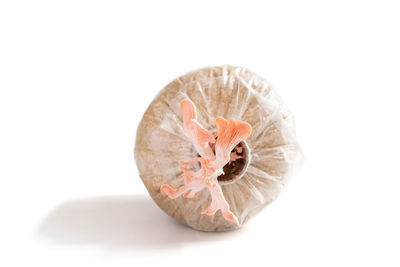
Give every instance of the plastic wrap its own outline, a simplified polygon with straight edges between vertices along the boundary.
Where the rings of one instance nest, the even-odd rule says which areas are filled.
[[[135,157],[140,176],[150,195],[158,206],[166,213],[182,223],[198,230],[209,231],[223,231],[236,229],[274,200],[286,184],[299,151],[295,136],[293,117],[267,81],[245,68],[228,66],[220,66],[198,70],[177,78],[169,84],[157,95],[144,114],[137,131],[135,150]],[[199,153],[184,133],[181,106],[183,100],[190,100],[197,108],[197,122],[212,134],[217,132],[216,119],[220,117],[245,122],[251,126],[251,133],[242,145],[246,148],[246,153],[239,162],[243,166],[227,179],[218,179],[224,197],[230,209],[237,219],[237,223],[227,220],[219,210],[213,215],[202,214],[211,204],[210,190],[202,190],[193,198],[179,197],[172,199],[159,189],[163,184],[169,184],[177,188],[185,184],[180,161],[199,157]],[[199,170],[200,164],[194,164],[189,167],[194,171]]]

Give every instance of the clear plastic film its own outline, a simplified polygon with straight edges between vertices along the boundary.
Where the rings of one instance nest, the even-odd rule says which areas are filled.
[[[296,141],[293,117],[267,81],[245,68],[228,66],[220,66],[198,70],[177,78],[169,84],[157,95],[144,114],[137,131],[135,151],[135,157],[140,176],[152,198],[162,210],[180,222],[198,230],[209,231],[224,231],[238,228],[276,198],[287,182],[299,153],[299,149]],[[243,158],[236,162],[230,175],[218,177],[219,185],[232,213],[237,217],[237,224],[225,219],[219,210],[214,215],[201,214],[210,206],[211,198],[209,190],[201,190],[194,198],[179,197],[172,199],[159,189],[163,184],[169,184],[177,188],[185,184],[180,161],[196,158],[199,154],[184,132],[181,105],[183,100],[189,100],[195,105],[197,112],[197,122],[212,134],[217,132],[216,119],[220,117],[245,122],[252,127],[251,133],[242,145],[246,152],[241,154]],[[190,165],[191,171],[199,171],[200,164]]]

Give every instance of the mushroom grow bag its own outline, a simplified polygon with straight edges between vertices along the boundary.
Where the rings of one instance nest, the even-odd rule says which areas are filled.
[[[224,231],[238,228],[276,198],[287,183],[298,152],[293,117],[267,81],[261,77],[242,67],[221,66],[201,69],[179,77],[162,89],[152,102],[144,114],[137,131],[135,150],[135,157],[140,176],[150,195],[157,205],[166,213],[187,226],[204,231]]]

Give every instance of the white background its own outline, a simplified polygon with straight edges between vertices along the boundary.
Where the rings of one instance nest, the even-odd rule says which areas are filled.
[[[399,172],[400,8],[396,1],[141,1],[0,1],[0,266],[145,266],[156,263],[165,266],[295,266],[400,266],[400,177]],[[198,68],[222,64],[244,65],[269,80],[296,116],[298,138],[305,155],[305,165],[276,201],[238,231],[226,233],[205,233],[194,231],[178,224],[166,215],[152,202],[138,176],[133,155],[136,128],[144,111],[159,90],[177,76]]]

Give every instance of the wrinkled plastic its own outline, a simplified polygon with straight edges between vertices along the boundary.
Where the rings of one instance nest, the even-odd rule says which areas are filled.
[[[228,66],[221,66],[194,71],[178,78],[165,87],[156,97],[144,114],[137,131],[135,151],[135,157],[141,178],[152,198],[162,210],[182,223],[198,230],[209,231],[223,231],[236,229],[274,200],[287,183],[299,151],[295,135],[295,129],[292,115],[276,94],[269,83],[259,76],[244,68]],[[185,134],[183,128],[180,104],[185,99],[192,101],[197,109],[197,121],[210,132],[216,132],[216,118],[221,117],[247,122],[253,129],[246,141],[250,152],[248,165],[243,175],[231,183],[221,184],[222,192],[231,210],[238,220],[238,224],[225,220],[220,211],[211,216],[201,213],[210,205],[211,199],[209,190],[202,190],[193,198],[180,197],[172,199],[159,190],[164,183],[179,187],[185,184],[179,160],[196,158],[198,153]]]

